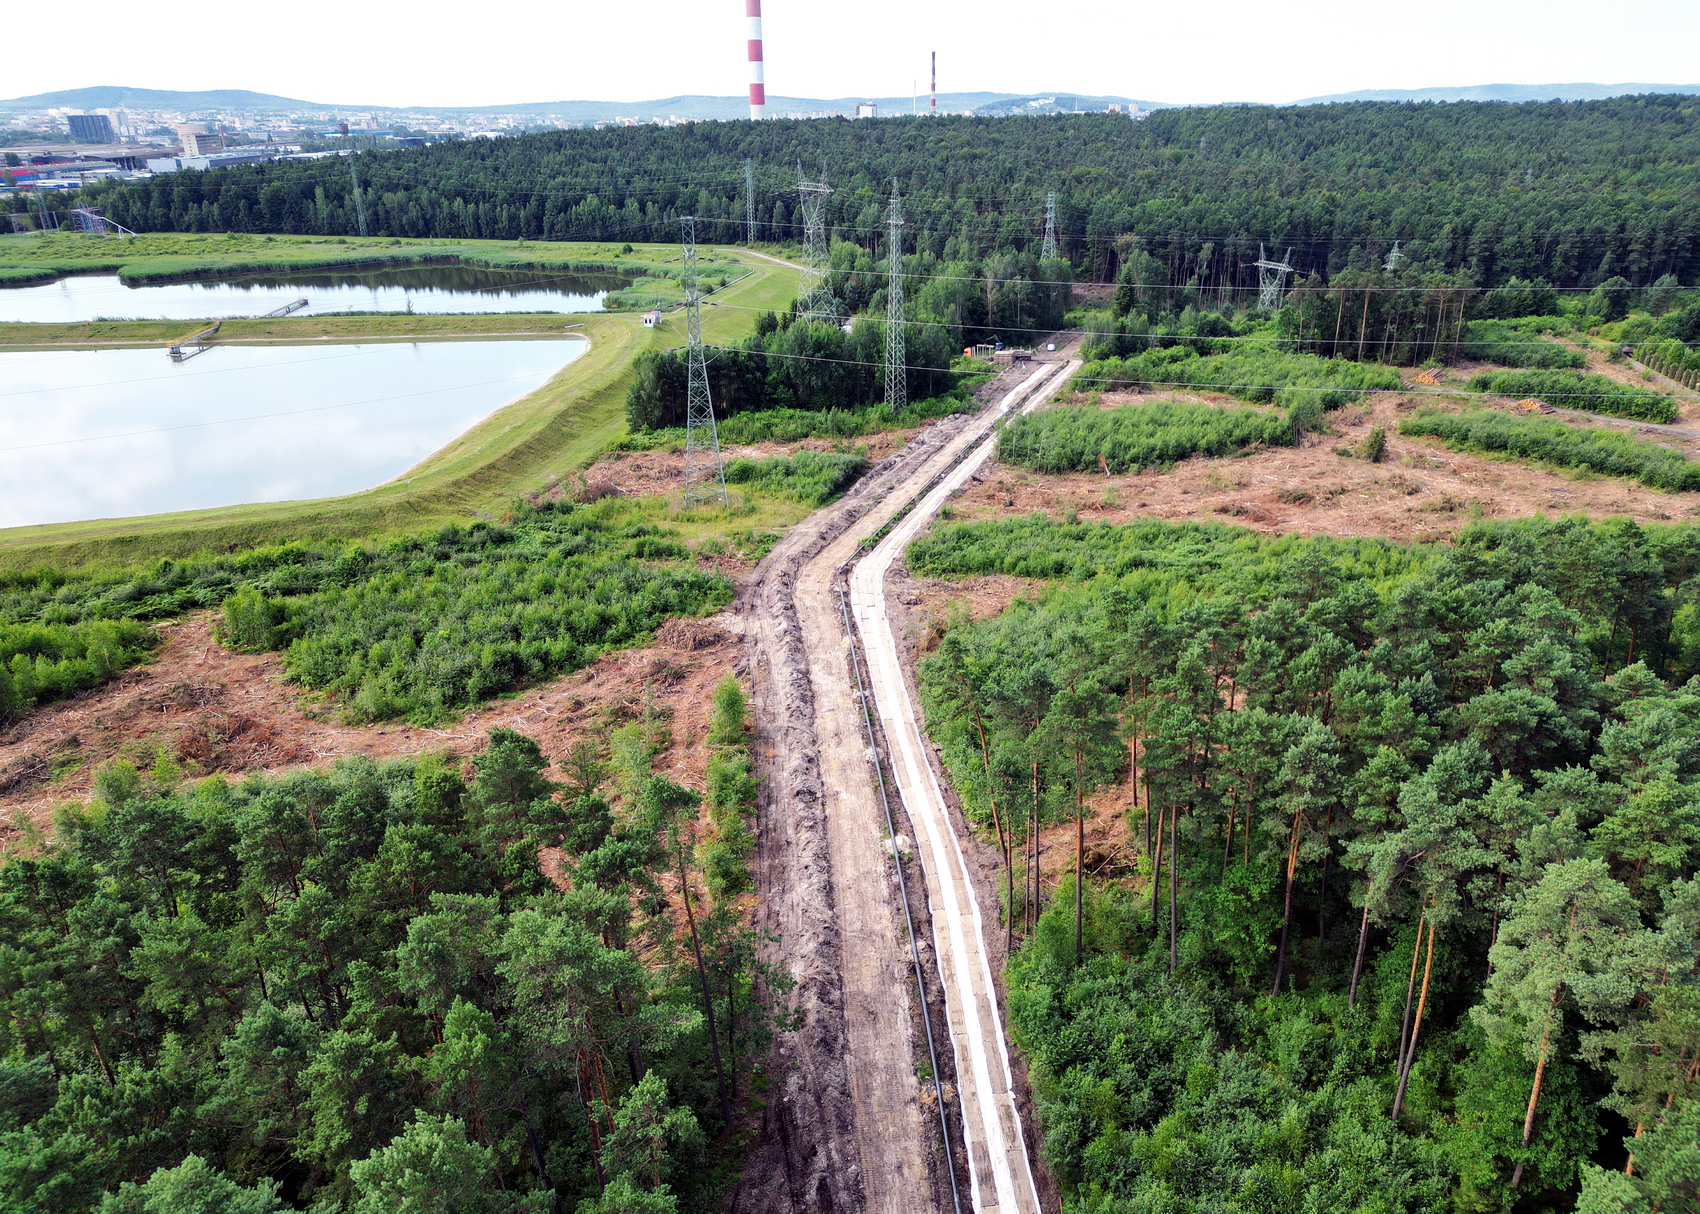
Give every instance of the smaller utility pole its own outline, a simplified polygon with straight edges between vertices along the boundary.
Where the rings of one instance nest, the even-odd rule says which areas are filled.
[[[1054,190],[1047,193],[1045,223],[1045,232],[1040,255],[1042,259],[1056,259],[1058,252],[1055,232],[1056,212],[1056,194]]]
[[[687,325],[688,355],[687,407],[683,504],[687,509],[696,504],[729,504],[708,379],[701,330],[700,297],[694,217],[682,217],[683,279]]]

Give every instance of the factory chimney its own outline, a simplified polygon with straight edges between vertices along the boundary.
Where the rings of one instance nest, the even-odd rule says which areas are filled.
[[[937,91],[936,68],[936,50],[931,55],[931,88],[930,117],[937,117]]]
[[[750,115],[752,120],[765,119],[765,95],[761,8],[761,0],[745,0],[748,23],[748,58],[751,72],[749,89]]]

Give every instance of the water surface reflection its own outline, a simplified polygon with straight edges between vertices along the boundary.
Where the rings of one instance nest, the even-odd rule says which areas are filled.
[[[494,411],[539,386],[585,349],[584,341],[570,340],[400,343],[301,347],[218,346],[182,364],[173,364],[160,349],[0,353],[0,527],[133,515],[245,503],[309,498],[354,492],[394,478]]]

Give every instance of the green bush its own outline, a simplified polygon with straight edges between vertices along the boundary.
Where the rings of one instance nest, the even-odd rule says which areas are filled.
[[[1524,370],[1480,373],[1470,379],[1470,391],[1520,398],[1533,398],[1563,408],[1590,411],[1659,423],[1672,423],[1679,417],[1675,404],[1668,396],[1623,385],[1604,376],[1564,370]]]
[[[810,505],[822,505],[841,494],[863,474],[869,464],[864,454],[801,450],[790,456],[778,456],[757,460],[739,458],[726,462],[725,479],[728,484],[750,485]]]
[[[1164,401],[1106,409],[1091,406],[1047,409],[1020,416],[1001,429],[998,441],[998,459],[1046,473],[1107,470],[1121,473],[1148,467],[1163,467],[1195,454],[1222,456],[1256,445],[1284,446],[1293,444],[1293,422],[1276,413]]]
[[[152,569],[72,578],[50,571],[0,578],[0,637],[16,628],[29,673],[7,652],[9,684],[0,694],[22,706],[93,684],[144,655],[149,631],[140,622],[225,604],[220,637],[245,652],[284,649],[288,675],[307,687],[332,693],[361,721],[404,716],[423,722],[521,686],[580,668],[608,649],[639,642],[670,614],[694,614],[730,600],[730,583],[684,564],[690,551],[630,517],[622,502],[584,506],[562,503],[522,508],[503,524],[478,523],[361,547],[289,545],[183,563],[164,561]]]
[[[1524,327],[1493,320],[1470,322],[1459,353],[1466,358],[1492,362],[1515,368],[1541,369],[1581,368],[1586,364],[1583,355],[1536,336]]]
[[[1072,381],[1085,390],[1133,389],[1191,387],[1220,391],[1256,402],[1277,402],[1290,405],[1307,398],[1323,409],[1336,408],[1375,390],[1395,390],[1402,384],[1397,372],[1387,367],[1254,347],[1223,354],[1202,356],[1188,346],[1152,350],[1126,358],[1088,362]]]
[[[281,601],[270,599],[254,587],[246,587],[224,601],[222,613],[222,626],[218,631],[218,639],[227,646],[240,652],[257,653],[276,649],[286,612]]]
[[[0,623],[0,721],[8,720],[38,704],[60,699],[101,683],[113,673],[144,659],[158,642],[153,630],[138,622],[101,620],[72,624]]]
[[[1497,411],[1422,414],[1400,424],[1401,434],[1439,438],[1453,448],[1499,453],[1612,475],[1632,477],[1650,487],[1669,490],[1700,490],[1700,464],[1688,459],[1680,450],[1614,429],[1579,427],[1548,417],[1519,417]]]

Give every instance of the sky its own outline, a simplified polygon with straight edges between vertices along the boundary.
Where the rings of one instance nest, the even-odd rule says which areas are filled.
[[[1430,0],[1421,6],[1365,0],[1216,0],[1208,5],[1107,0],[1050,0],[1041,6],[1000,0],[868,0],[830,5],[811,0],[765,0],[768,93],[803,97],[900,96],[927,85],[928,52],[938,51],[941,91],[1076,92],[1174,103],[1271,102],[1370,88],[1409,88],[1491,83],[1620,82],[1693,83],[1700,79],[1700,4],[1683,0]],[[570,99],[636,101],[693,93],[736,95],[746,90],[744,0],[624,0],[597,4],[514,0],[492,9],[347,1],[325,20],[284,17],[272,6],[227,5],[185,45],[138,55],[134,38],[84,40],[73,55],[8,55],[8,96],[97,84],[170,89],[242,88],[333,104],[472,106]],[[91,0],[80,9],[96,28],[128,28],[132,5]],[[151,37],[176,40],[165,26]]]

